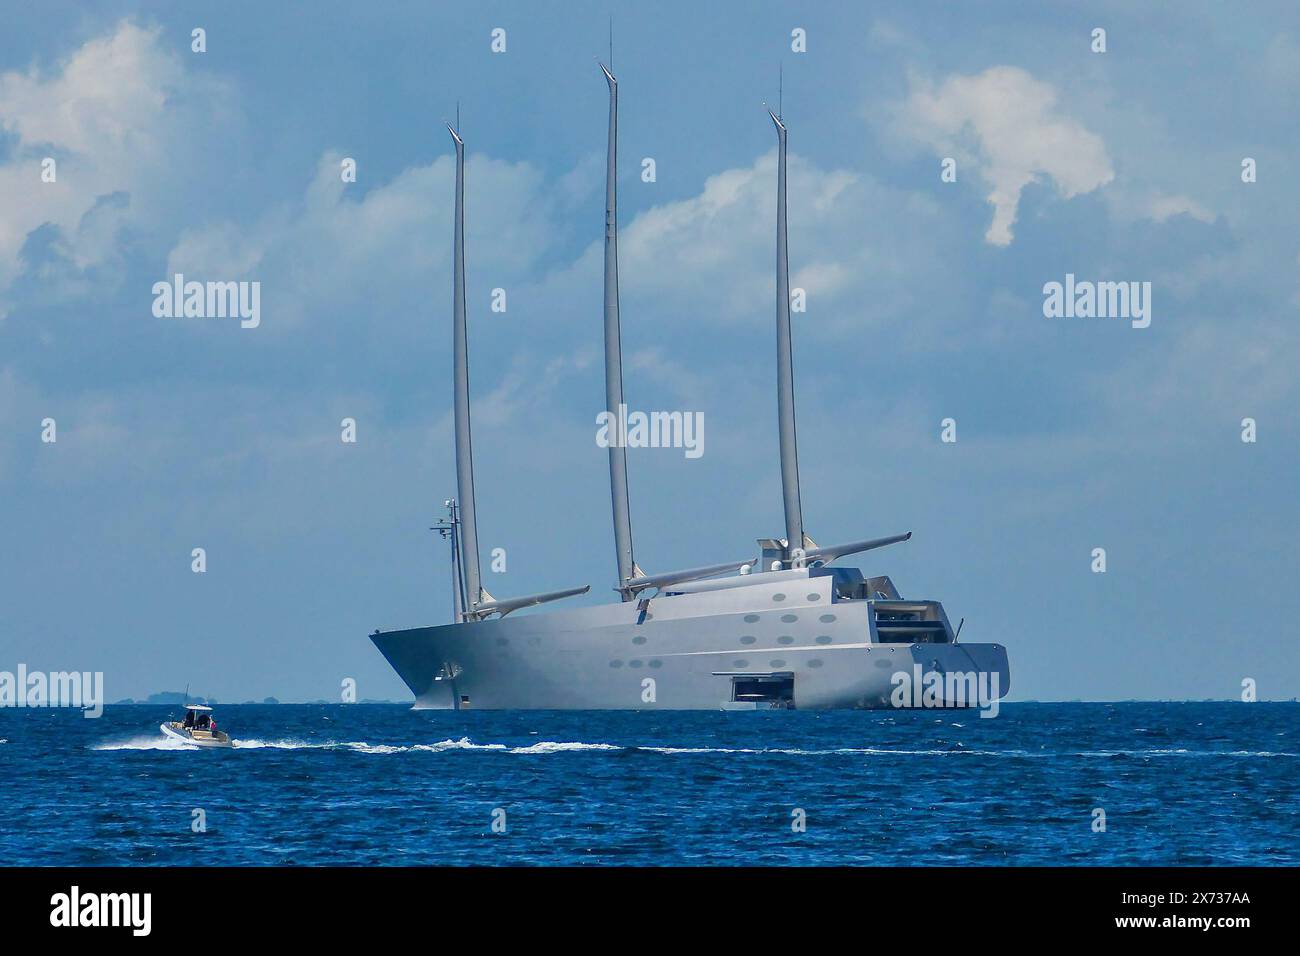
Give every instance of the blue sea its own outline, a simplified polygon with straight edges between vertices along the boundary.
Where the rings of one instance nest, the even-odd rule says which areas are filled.
[[[219,723],[237,742],[229,751],[198,751],[163,739],[158,727],[178,710],[163,706],[109,706],[98,720],[67,709],[0,709],[0,862],[6,865],[372,865],[376,864],[881,865],[1300,864],[1300,704],[1207,702],[1203,703],[1006,703],[994,720],[973,711],[684,713],[584,712],[415,712],[402,705],[246,705],[218,707]]]

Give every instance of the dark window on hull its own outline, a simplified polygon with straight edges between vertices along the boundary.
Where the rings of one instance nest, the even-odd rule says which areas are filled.
[[[919,622],[877,621],[877,633],[881,643],[948,643],[948,637],[942,622]]]
[[[878,640],[883,643],[949,643],[949,635],[936,602],[877,602],[875,606],[875,621]]]
[[[732,700],[738,702],[751,702],[781,706],[792,707],[794,702],[793,685],[793,677],[733,677],[733,685]]]

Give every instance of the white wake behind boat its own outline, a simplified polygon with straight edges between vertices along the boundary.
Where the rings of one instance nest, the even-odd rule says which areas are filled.
[[[187,705],[185,718],[180,721],[169,721],[160,725],[161,731],[168,737],[201,747],[232,747],[232,742],[228,735],[216,729],[211,708],[203,705]]]

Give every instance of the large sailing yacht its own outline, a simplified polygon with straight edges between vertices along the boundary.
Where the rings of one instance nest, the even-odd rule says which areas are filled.
[[[439,527],[451,543],[454,620],[450,624],[374,633],[370,638],[414,694],[416,708],[559,709],[803,709],[994,705],[1010,688],[1006,650],[999,644],[961,643],[941,604],[932,600],[903,600],[889,576],[865,576],[858,568],[839,566],[842,558],[909,540],[910,532],[828,546],[818,546],[803,529],[796,445],[786,219],[787,128],[782,117],[769,111],[778,139],[776,274],[777,400],[785,537],[759,539],[756,557],[672,572],[646,573],[634,559],[626,455],[622,442],[611,442],[608,451],[619,601],[607,604],[515,614],[522,609],[584,594],[587,586],[499,600],[486,591],[481,580],[472,464],[464,262],[464,139],[449,126],[456,153],[453,298],[454,393],[457,499],[447,499],[448,517]],[[618,82],[608,67],[600,65],[609,90],[604,272],[605,410],[615,417],[623,404],[618,279],[616,195]]]

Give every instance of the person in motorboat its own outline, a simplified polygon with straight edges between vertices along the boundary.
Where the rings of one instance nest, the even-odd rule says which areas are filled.
[[[185,719],[163,723],[160,728],[166,736],[176,738],[188,743],[204,747],[232,747],[232,742],[228,735],[219,731],[207,705],[186,705]]]

